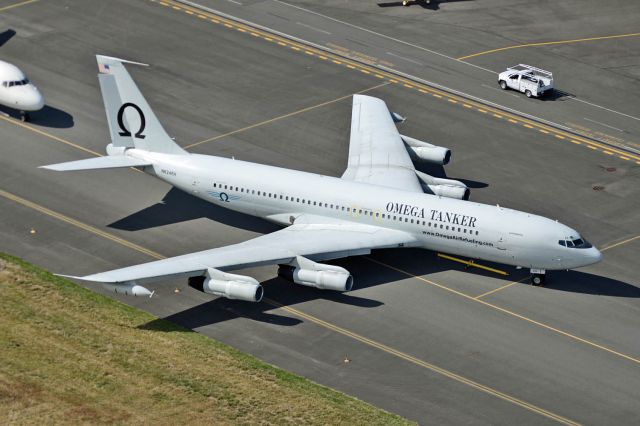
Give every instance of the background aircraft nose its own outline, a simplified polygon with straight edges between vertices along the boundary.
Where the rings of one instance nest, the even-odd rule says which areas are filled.
[[[42,109],[44,105],[44,99],[41,93],[34,85],[28,85],[23,87],[23,88],[16,103],[18,108],[25,111],[36,111]]]

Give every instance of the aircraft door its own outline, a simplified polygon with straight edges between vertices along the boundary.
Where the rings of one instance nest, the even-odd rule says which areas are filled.
[[[516,238],[521,237],[519,234],[499,232],[496,241],[495,246],[498,252],[498,255],[505,261],[510,263],[515,262],[517,257],[516,255],[517,243]]]

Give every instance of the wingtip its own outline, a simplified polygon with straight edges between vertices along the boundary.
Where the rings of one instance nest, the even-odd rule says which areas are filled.
[[[138,62],[128,60],[109,56],[105,55],[96,54],[96,58],[99,64],[101,62],[99,61],[107,62],[109,61],[114,62],[131,64],[135,65],[144,66],[146,67],[150,65],[149,64]]]

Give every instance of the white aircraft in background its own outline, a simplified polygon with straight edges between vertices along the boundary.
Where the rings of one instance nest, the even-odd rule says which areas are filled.
[[[207,155],[190,154],[177,145],[166,133],[123,65],[129,61],[97,55],[100,84],[112,139],[107,148],[108,156],[43,166],[58,171],[137,167],[188,193],[228,209],[263,218],[287,227],[281,230],[241,243],[81,277],[70,277],[91,282],[100,282],[113,291],[135,295],[152,295],[142,284],[180,277],[189,277],[189,285],[204,292],[233,299],[259,302],[264,294],[261,285],[252,277],[233,274],[227,271],[267,264],[280,264],[279,274],[298,284],[324,289],[350,291],[354,280],[346,269],[318,261],[370,253],[373,248],[416,247],[512,265],[531,268],[533,284],[543,284],[545,270],[577,268],[599,262],[603,256],[574,230],[554,220],[505,208],[461,200],[469,194],[466,186],[459,181],[435,178],[415,170],[411,158],[444,163],[450,158],[450,151],[400,135],[384,102],[370,96],[354,95],[348,166],[342,178],[337,178]]]
[[[30,82],[22,71],[14,65],[0,60],[0,104],[18,110],[20,113],[22,121],[29,121],[29,112],[41,110],[44,105],[44,99],[37,87]]]

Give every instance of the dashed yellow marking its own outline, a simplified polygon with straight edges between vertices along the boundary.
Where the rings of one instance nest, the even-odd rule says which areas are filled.
[[[327,60],[328,58],[326,56],[318,55],[318,58],[322,60]]]
[[[545,134],[549,134],[549,131],[542,129],[538,129],[538,131]]]
[[[333,61],[332,59],[332,62],[339,65],[343,63],[342,62],[334,59]]]
[[[438,98],[442,98],[442,96],[436,93],[432,93],[432,96]]]
[[[172,6],[173,9],[176,10],[181,10],[181,8],[176,6]]]
[[[168,6],[170,5],[164,2],[160,2],[161,5],[164,6]]]
[[[348,64],[346,66],[351,69],[355,69],[356,67],[352,65]]]
[[[360,69],[361,72],[366,74],[370,74],[370,72],[368,70],[364,69]]]
[[[295,46],[291,46],[289,47],[293,50],[300,51],[301,49]]]
[[[270,42],[274,40],[273,39],[269,37],[264,37],[264,41],[265,40]]]
[[[623,160],[628,161],[629,159],[628,157],[620,156],[618,157]]]
[[[384,76],[379,74],[375,74],[375,77],[382,79],[386,78]]]
[[[565,139],[565,137],[561,135],[557,134],[556,134],[553,136],[559,139]]]
[[[495,114],[491,114],[496,118],[502,118],[502,115],[497,114],[493,113]]]
[[[574,139],[570,139],[570,143],[571,142],[575,144],[580,145],[582,144],[582,142]]]
[[[198,15],[198,18],[203,19],[207,19],[208,17],[204,15]]]
[[[609,151],[603,151],[603,153],[609,155],[613,155],[613,153]]]
[[[311,56],[315,55],[314,52],[309,51],[305,51],[306,54],[309,55],[313,55]]]
[[[415,87],[411,85],[405,83],[404,85],[403,83],[403,86],[408,88],[412,89]]]
[[[238,26],[237,31],[245,33],[243,32],[246,32],[246,30],[242,28],[239,28]]]
[[[463,104],[464,107],[467,108],[473,108],[472,105],[467,104]]]
[[[593,150],[597,150],[598,148],[591,145],[587,145],[588,148]]]
[[[252,32],[250,34],[255,37],[260,37],[260,35],[256,33]]]
[[[282,46],[287,46],[287,44],[283,42],[279,41],[278,41],[277,45],[278,44]]]
[[[438,253],[437,256],[446,259],[454,261],[463,264],[467,266],[473,267],[489,271],[504,276],[508,275],[507,271],[504,271],[486,266],[481,264],[478,264],[473,261],[469,261],[465,260],[452,256],[440,253]]]
[[[422,93],[428,94],[429,92],[423,89],[417,89]]]
[[[192,15],[195,13],[189,10],[185,10],[184,12],[190,15]]]
[[[508,121],[512,123],[517,123],[519,122],[513,119],[509,118]]]
[[[528,124],[523,124],[524,127],[531,129],[534,127]]]
[[[452,98],[448,98],[447,100],[452,103],[458,103],[458,101]]]
[[[392,80],[391,78],[390,83],[394,83],[394,84],[398,83],[398,81],[393,79]]]
[[[487,112],[486,110],[479,108],[477,110],[478,112],[486,114]]]

